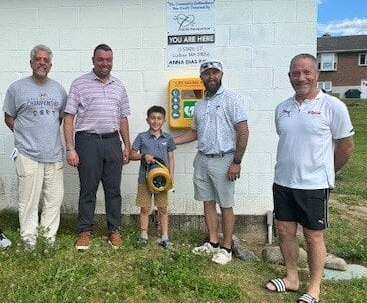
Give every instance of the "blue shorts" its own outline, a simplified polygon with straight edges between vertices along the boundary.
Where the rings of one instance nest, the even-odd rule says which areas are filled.
[[[193,164],[194,168],[193,180],[194,186],[194,199],[201,201],[216,201],[221,208],[230,208],[234,206],[234,200],[235,182],[228,179],[227,174],[229,167],[233,160],[233,153],[225,154],[223,156],[213,157],[209,157],[199,151],[195,157]]]

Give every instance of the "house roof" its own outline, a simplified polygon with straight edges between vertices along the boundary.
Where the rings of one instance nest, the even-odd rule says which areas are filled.
[[[354,52],[367,51],[367,35],[340,36],[334,36],[325,35],[317,38],[317,52],[320,53],[332,52],[336,53],[345,52]]]

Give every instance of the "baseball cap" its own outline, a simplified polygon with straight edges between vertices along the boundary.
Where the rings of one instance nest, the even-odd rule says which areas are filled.
[[[220,62],[216,60],[210,60],[203,62],[200,66],[200,74],[201,74],[205,71],[212,68],[215,69],[220,70],[218,71],[223,71],[222,65],[221,62]]]

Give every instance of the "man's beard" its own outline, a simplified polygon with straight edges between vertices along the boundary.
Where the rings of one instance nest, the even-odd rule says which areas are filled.
[[[215,85],[212,85],[208,83],[204,83],[205,89],[206,87],[206,92],[210,94],[208,95],[213,95],[217,92],[221,85],[222,85],[221,80],[217,80],[219,81],[215,81]]]

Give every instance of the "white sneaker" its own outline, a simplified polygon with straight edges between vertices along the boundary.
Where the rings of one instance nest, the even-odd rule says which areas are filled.
[[[222,265],[226,264],[232,260],[232,252],[227,252],[227,250],[220,248],[213,256],[211,260],[216,263],[218,264],[222,264]]]
[[[192,249],[192,253],[196,254],[197,255],[208,255],[216,253],[219,249],[219,247],[216,248],[212,246],[209,242],[205,242],[202,246],[196,247]]]
[[[0,248],[4,249],[10,247],[12,243],[3,233],[0,233]]]

